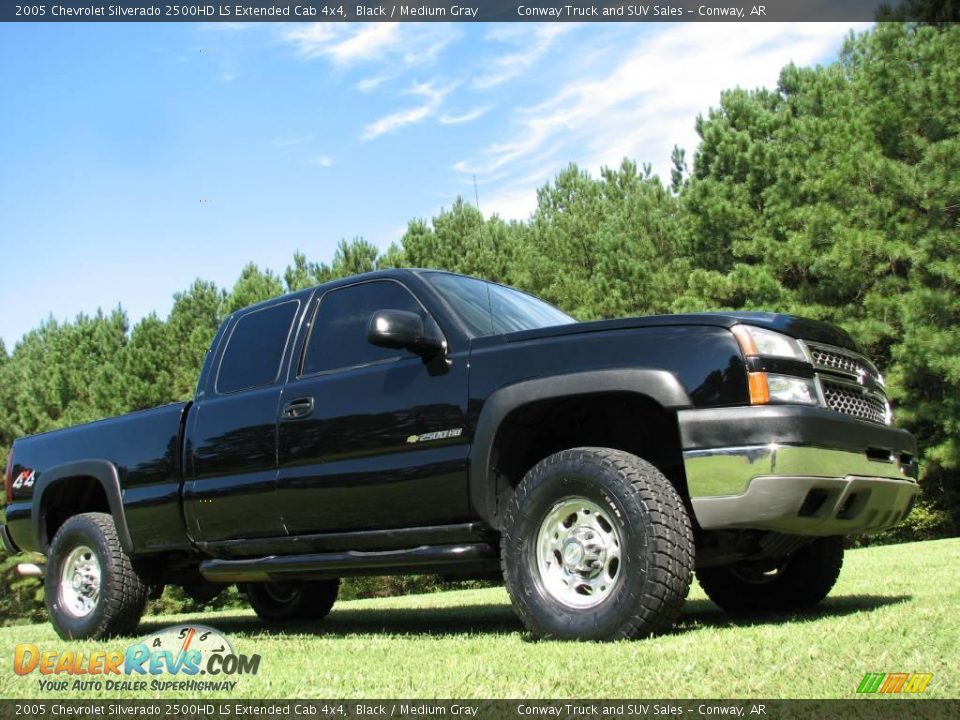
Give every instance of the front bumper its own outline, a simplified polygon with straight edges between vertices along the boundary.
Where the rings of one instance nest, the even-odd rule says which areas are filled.
[[[813,536],[875,532],[895,525],[908,515],[918,493],[915,441],[908,433],[847,418],[822,409],[782,406],[680,412],[687,483],[696,520],[703,530],[754,529]],[[751,444],[736,443],[741,437]],[[706,441],[711,447],[697,446]]]

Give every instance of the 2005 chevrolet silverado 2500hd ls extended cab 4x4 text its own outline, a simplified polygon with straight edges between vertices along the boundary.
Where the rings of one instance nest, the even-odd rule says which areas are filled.
[[[827,596],[841,569],[844,535],[886,529],[906,517],[917,494],[915,440],[893,427],[881,375],[844,330],[821,322],[767,313],[689,314],[580,323],[538,299],[503,286],[438,271],[396,270],[343,279],[261,303],[228,316],[212,342],[192,400],[15,441],[6,473],[6,525],[0,528],[6,549],[43,552],[47,604],[52,622],[64,638],[97,638],[135,631],[150,592],[175,583],[201,599],[237,582],[263,619],[321,618],[331,610],[342,576],[397,573],[502,574],[514,608],[533,635],[585,639],[631,638],[668,630],[679,614],[695,570],[707,595],[727,611],[782,611],[813,605]]]

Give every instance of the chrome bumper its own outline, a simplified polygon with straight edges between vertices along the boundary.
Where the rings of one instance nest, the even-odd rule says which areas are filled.
[[[887,528],[902,520],[909,512],[918,493],[916,461],[909,455],[869,456],[865,453],[812,447],[769,445],[686,451],[684,456],[688,487],[695,516],[700,526],[708,530],[746,528],[804,535],[828,535],[873,532]]]

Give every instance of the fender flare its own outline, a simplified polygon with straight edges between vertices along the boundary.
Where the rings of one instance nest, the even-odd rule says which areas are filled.
[[[675,409],[690,407],[692,403],[687,392],[677,377],[669,371],[660,369],[627,368],[578,372],[523,381],[502,388],[492,393],[484,404],[474,434],[469,474],[469,499],[471,507],[486,523],[498,528],[497,507],[497,483],[490,479],[491,457],[495,438],[503,420],[516,409],[534,402],[602,393],[626,392],[651,399],[664,408]]]
[[[47,535],[46,518],[42,513],[44,492],[56,482],[69,478],[80,477],[89,477],[95,479],[104,490],[122,548],[128,555],[132,556],[134,547],[125,515],[118,473],[115,467],[111,462],[103,460],[83,460],[58,465],[45,471],[37,482],[32,501],[32,522],[36,547],[41,551],[45,551],[51,540]]]

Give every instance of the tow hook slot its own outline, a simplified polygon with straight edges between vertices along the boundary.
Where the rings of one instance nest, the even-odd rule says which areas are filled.
[[[875,461],[891,463],[895,461],[895,456],[890,450],[872,447],[868,447],[866,451],[866,455],[868,459]]]
[[[825,489],[814,488],[810,490],[807,494],[798,512],[798,516],[803,517],[816,517],[822,510],[827,500],[831,493]]]
[[[851,520],[856,518],[866,506],[870,494],[870,490],[859,490],[848,495],[844,501],[840,510],[836,515],[837,519],[846,520]]]

